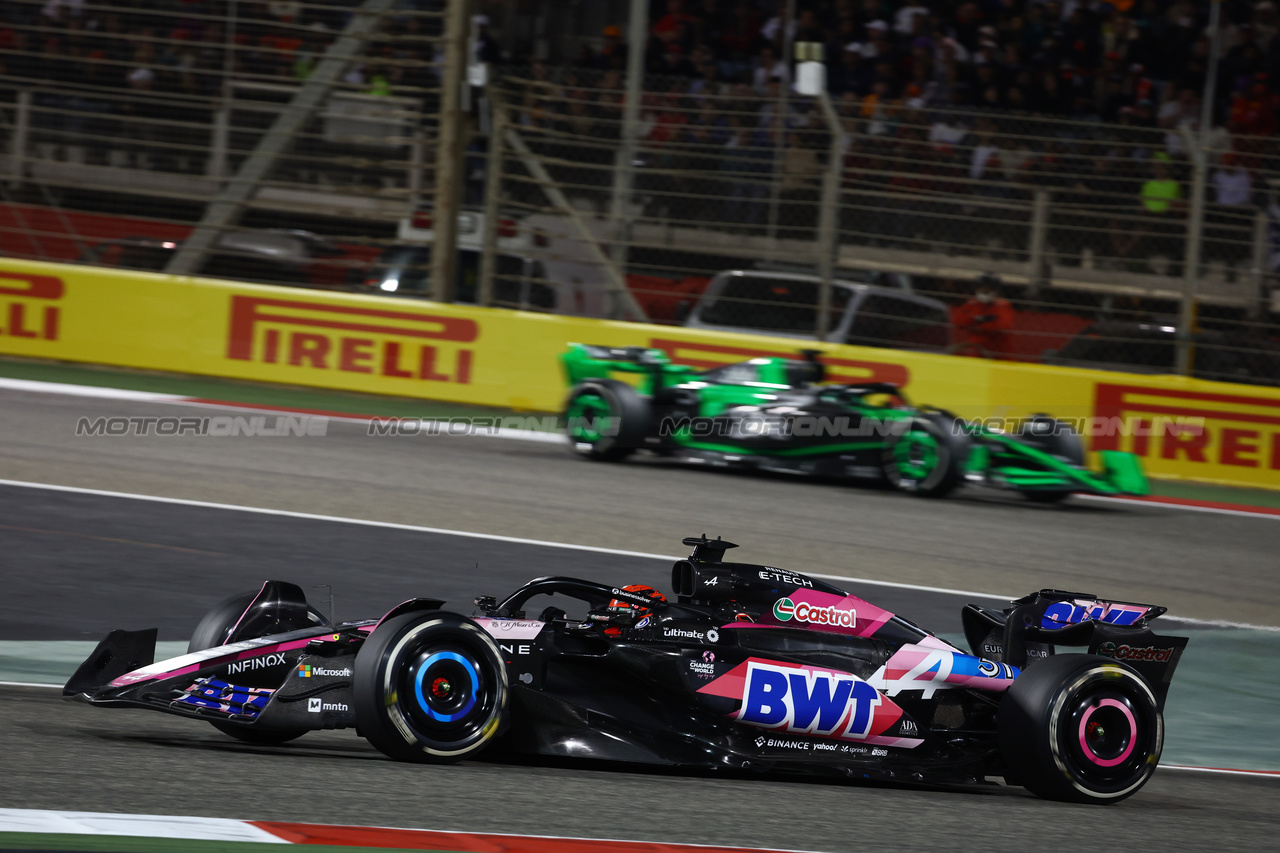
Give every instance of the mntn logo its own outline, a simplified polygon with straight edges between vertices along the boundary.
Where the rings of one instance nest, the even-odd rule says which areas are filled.
[[[841,738],[864,739],[869,733],[875,709],[882,701],[879,692],[868,683],[851,674],[826,673],[752,662],[748,666],[742,707],[737,720],[751,725],[819,735],[835,735]]]

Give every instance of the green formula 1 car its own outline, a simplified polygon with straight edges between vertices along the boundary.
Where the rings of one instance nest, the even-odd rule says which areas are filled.
[[[1102,471],[1088,470],[1080,437],[1070,424],[1044,415],[1031,416],[1007,431],[964,420],[942,410],[909,405],[900,387],[891,383],[825,384],[825,370],[812,350],[801,359],[759,358],[706,370],[673,364],[662,350],[572,344],[561,358],[570,388],[565,409],[566,428],[574,451],[590,459],[616,461],[642,450],[714,466],[737,466],[839,479],[883,481],[920,495],[943,496],[965,482],[1016,490],[1037,502],[1058,502],[1074,492],[1101,495],[1143,495],[1150,491],[1138,457],[1127,452],[1101,451]],[[612,378],[613,374],[633,374],[633,384]]]

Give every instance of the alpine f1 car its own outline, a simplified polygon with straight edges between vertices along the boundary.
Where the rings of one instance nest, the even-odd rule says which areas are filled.
[[[1100,451],[1101,472],[1087,469],[1082,441],[1069,424],[1041,414],[1025,419],[1010,432],[961,419],[944,410],[910,406],[902,389],[893,383],[825,384],[825,371],[812,350],[803,359],[759,358],[706,370],[673,364],[663,350],[572,344],[561,359],[570,388],[563,415],[573,450],[589,459],[619,461],[640,449],[714,466],[750,467],[830,478],[881,481],[920,495],[944,496],[965,482],[1016,490],[1035,502],[1057,502],[1076,492],[1099,495],[1148,494],[1149,487],[1138,457],[1119,451]],[[615,373],[636,375],[636,386],[610,376]]]
[[[156,631],[112,631],[66,684],[63,695],[96,705],[149,708],[208,722],[231,737],[259,744],[282,743],[312,730],[351,727],[389,757],[405,761],[449,763],[496,751],[687,767],[807,774],[942,784],[1008,781],[1048,798],[1091,803],[1117,802],[1139,790],[1156,769],[1163,743],[1162,705],[1187,639],[1154,635],[1149,625],[1166,608],[1048,590],[1030,594],[1000,612],[969,604],[962,611],[970,654],[918,626],[820,579],[776,567],[724,562],[729,542],[702,537],[683,540],[693,553],[672,567],[673,597],[646,586],[613,587],[563,576],[534,579],[502,600],[479,596],[472,618],[442,609],[443,601],[428,598],[405,601],[377,619],[329,624],[295,585],[274,581],[218,604],[197,626],[187,655],[153,664]],[[1065,646],[1088,653],[1058,653]]]

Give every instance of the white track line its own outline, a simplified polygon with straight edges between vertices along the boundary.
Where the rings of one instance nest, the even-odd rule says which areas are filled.
[[[64,395],[141,402],[180,402],[191,398],[181,395],[168,394],[98,386],[90,386],[17,379],[0,377],[0,389],[12,390],[33,393],[60,394]]]
[[[478,539],[483,540],[665,561],[681,560],[685,557],[549,541],[371,520],[175,498],[4,479],[0,479],[0,486],[25,488],[233,511],[301,519]],[[844,581],[851,584],[862,584],[1005,601],[1012,601],[1020,596],[1003,595],[826,574],[813,574],[814,577]],[[1166,614],[1163,618],[1205,626],[1280,632],[1280,626],[1270,626],[1215,620],[1202,620]]]
[[[64,834],[125,836],[195,840],[289,844],[285,839],[243,821],[232,819],[200,817],[142,815],[0,808],[0,832],[51,833]]]
[[[549,541],[379,521],[272,509],[94,489],[0,479],[0,485],[152,502],[203,508],[245,512],[274,516],[338,523],[469,538],[510,543],[668,561],[683,559],[679,557],[618,549],[555,542]]]
[[[1166,502],[1159,500],[1139,500],[1127,498],[1095,495],[1075,495],[1074,497],[1083,500],[1116,504],[1122,504],[1131,507],[1137,505],[1156,506],[1186,511],[1267,519],[1280,521],[1280,514],[1237,509],[1198,506],[1178,503]]]

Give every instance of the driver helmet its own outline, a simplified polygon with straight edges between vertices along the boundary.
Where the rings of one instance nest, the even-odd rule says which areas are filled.
[[[608,611],[618,613],[633,612],[637,620],[644,617],[652,615],[652,610],[625,600],[615,598],[610,600],[608,607]],[[651,586],[640,584],[633,584],[622,587],[623,591],[629,592],[661,602],[666,602],[665,595]]]

